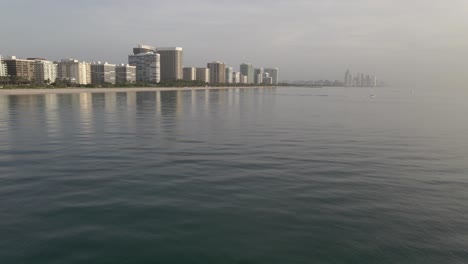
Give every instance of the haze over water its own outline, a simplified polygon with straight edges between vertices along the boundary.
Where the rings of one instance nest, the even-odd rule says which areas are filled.
[[[468,111],[465,91],[446,92],[412,88],[334,88],[319,89],[297,88],[248,89],[57,95],[0,96],[0,248],[0,263],[351,263],[466,263],[468,259],[468,126],[465,115]]]

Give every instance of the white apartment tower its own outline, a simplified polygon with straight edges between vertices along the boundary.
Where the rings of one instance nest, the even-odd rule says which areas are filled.
[[[55,63],[51,61],[43,60],[36,60],[35,63],[35,82],[40,85],[43,84],[49,84],[55,82],[58,76],[58,65]]]
[[[2,56],[0,54],[0,77],[7,76],[7,69],[5,64],[4,64]]]
[[[58,64],[58,79],[72,83],[82,85],[91,84],[91,68],[89,63],[84,62],[73,59],[62,59]]]
[[[232,83],[233,81],[233,68],[231,67],[226,67],[225,72],[226,83]]]

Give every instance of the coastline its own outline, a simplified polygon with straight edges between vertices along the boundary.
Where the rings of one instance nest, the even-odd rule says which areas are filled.
[[[277,86],[247,86],[245,87],[135,87],[113,88],[84,88],[80,87],[72,88],[74,87],[64,88],[34,88],[26,89],[22,88],[14,89],[0,89],[0,95],[31,95],[54,94],[64,94],[87,93],[105,93],[126,92],[130,92],[171,91],[181,91],[204,90],[217,90],[240,89],[252,89],[269,88],[273,88]]]

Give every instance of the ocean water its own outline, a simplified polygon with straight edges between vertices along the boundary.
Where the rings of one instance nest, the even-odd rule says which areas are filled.
[[[467,92],[406,88],[264,88],[258,89],[102,93],[90,94],[0,96],[0,263],[48,263],[242,263],[468,263],[468,109]]]

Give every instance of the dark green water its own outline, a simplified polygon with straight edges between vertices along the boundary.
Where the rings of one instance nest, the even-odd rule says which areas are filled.
[[[468,150],[467,93],[425,90],[332,88],[325,89],[278,88],[251,90],[162,92],[21,96],[0,96],[0,263],[68,263],[266,263],[468,263]]]

